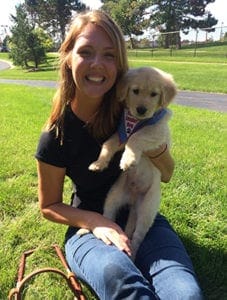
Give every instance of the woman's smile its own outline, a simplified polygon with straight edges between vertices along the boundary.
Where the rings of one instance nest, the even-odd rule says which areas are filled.
[[[105,77],[103,76],[96,76],[92,75],[94,76],[90,75],[87,75],[86,78],[88,81],[95,83],[103,83],[105,81]]]
[[[98,106],[103,97],[112,87],[116,81],[117,73],[116,50],[111,40],[107,34],[102,28],[95,24],[88,23],[77,38],[73,49],[70,63],[75,84],[76,84],[76,98],[73,99],[79,103],[82,102],[96,102]]]

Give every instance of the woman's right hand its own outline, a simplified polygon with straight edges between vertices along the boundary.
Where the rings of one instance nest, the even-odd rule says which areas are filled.
[[[40,208],[43,216],[49,220],[59,223],[77,227],[85,228],[92,232],[98,238],[107,244],[113,244],[121,250],[126,252],[131,257],[131,252],[130,241],[122,229],[117,224],[98,213],[79,209],[63,203],[62,200],[63,187],[65,175],[65,168],[60,168],[38,161],[39,193],[39,198]]]
[[[130,257],[132,255],[131,248],[131,244],[129,239],[122,229],[121,228],[121,227],[112,221],[97,213],[95,213],[95,214],[92,219],[92,221],[90,218],[89,227],[90,231],[99,239],[100,239],[105,243],[108,245],[114,244],[119,250],[126,252]]]

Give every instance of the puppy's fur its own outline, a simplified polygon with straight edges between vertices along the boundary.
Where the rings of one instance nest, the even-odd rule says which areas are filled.
[[[131,135],[125,145],[119,145],[119,138],[117,133],[104,143],[97,161],[92,163],[89,167],[90,170],[96,171],[100,171],[107,167],[114,154],[125,147],[120,163],[120,167],[123,171],[122,173],[110,190],[107,196],[104,207],[104,216],[114,220],[120,207],[126,204],[130,205],[129,216],[125,231],[128,236],[132,241],[132,251],[134,260],[137,251],[148,230],[152,225],[159,208],[161,194],[160,189],[161,176],[160,172],[153,164],[146,154],[147,151],[157,149],[160,145],[165,144],[170,145],[170,134],[167,122],[171,115],[171,111],[167,109],[167,113],[157,123],[143,127]],[[117,86],[117,97],[119,101],[124,101],[125,107],[129,110],[131,115],[141,120],[151,118],[156,112],[162,108],[166,108],[176,93],[176,87],[171,75],[154,68],[139,68],[129,70]]]

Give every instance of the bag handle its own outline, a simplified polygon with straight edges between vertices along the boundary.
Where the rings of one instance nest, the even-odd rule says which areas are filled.
[[[86,300],[86,299],[82,291],[81,285],[79,281],[77,279],[75,275],[70,269],[60,248],[57,244],[54,244],[53,247],[55,250],[61,262],[65,269],[66,273],[66,274],[61,270],[56,268],[48,267],[39,269],[34,271],[30,273],[26,276],[24,277],[26,261],[26,258],[34,252],[36,250],[29,250],[24,252],[21,257],[19,265],[18,272],[16,287],[12,289],[11,290],[8,297],[9,300],[20,300],[22,299],[21,294],[22,291],[25,283],[31,279],[33,277],[41,273],[48,272],[52,272],[56,273],[60,275],[66,280],[69,287],[77,300]]]

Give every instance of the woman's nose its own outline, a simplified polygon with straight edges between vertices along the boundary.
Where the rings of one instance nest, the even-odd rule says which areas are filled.
[[[100,55],[94,55],[93,60],[92,58],[91,66],[94,67],[101,67],[102,65],[102,59]]]

